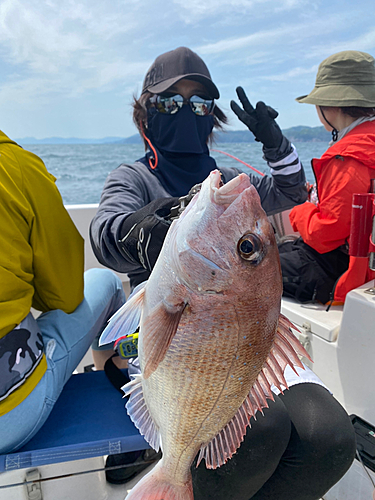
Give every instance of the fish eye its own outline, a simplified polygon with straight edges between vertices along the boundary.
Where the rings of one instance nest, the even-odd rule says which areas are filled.
[[[238,242],[237,247],[238,252],[241,258],[254,264],[258,264],[262,259],[264,255],[264,250],[262,242],[260,238],[256,235],[252,233],[247,233],[242,236]]]

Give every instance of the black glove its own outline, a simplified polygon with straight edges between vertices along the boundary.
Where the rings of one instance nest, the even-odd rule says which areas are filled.
[[[135,263],[140,263],[147,271],[152,271],[161,249],[168,230],[172,222],[170,218],[172,207],[179,206],[179,198],[161,198],[153,201],[141,209],[127,217],[122,224],[120,232],[120,238],[118,244],[120,250],[123,256],[129,261]]]
[[[242,87],[237,87],[236,90],[238,97],[244,109],[240,108],[236,102],[232,100],[230,104],[232,110],[237,116],[249,129],[254,134],[256,141],[261,142],[267,148],[277,148],[282,144],[283,136],[281,130],[275,120],[279,113],[271,107],[260,101],[256,105],[256,109],[253,108],[246,95]]]

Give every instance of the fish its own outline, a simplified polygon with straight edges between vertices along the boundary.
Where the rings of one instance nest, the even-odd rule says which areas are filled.
[[[125,500],[194,500],[190,467],[198,454],[198,464],[204,459],[207,467],[214,469],[226,463],[241,445],[251,417],[268,406],[267,399],[273,400],[272,383],[282,392],[288,386],[283,374],[287,364],[298,374],[295,366],[304,368],[298,355],[309,357],[291,330],[293,324],[281,314],[282,279],[278,252],[273,229],[261,205],[259,195],[244,172],[223,185],[219,170],[214,170],[202,184],[201,188],[178,219],[172,223],[154,268],[147,282],[138,285],[128,300],[112,318],[101,336],[100,344],[107,343],[132,332],[139,326],[138,352],[141,372],[122,388],[129,398],[126,406],[129,416],[151,447],[162,452],[162,459],[129,493]]]

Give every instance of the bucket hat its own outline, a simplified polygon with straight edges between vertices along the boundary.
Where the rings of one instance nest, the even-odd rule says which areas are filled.
[[[210,98],[218,99],[220,95],[216,86],[212,81],[211,76],[207,67],[203,60],[194,52],[188,48],[184,47],[180,47],[165,53],[157,57],[147,72],[143,84],[142,94],[148,91],[152,93],[161,93],[165,91],[174,84],[185,78],[202,83],[206,88],[210,94]]]
[[[360,107],[375,107],[375,71],[374,58],[369,54],[357,51],[343,51],[332,55],[324,60],[319,66],[314,89],[307,95],[296,98],[297,102],[313,104],[320,106],[345,107],[355,106]]]

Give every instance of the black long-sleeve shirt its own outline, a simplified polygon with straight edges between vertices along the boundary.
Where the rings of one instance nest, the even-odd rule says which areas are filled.
[[[135,212],[154,200],[171,196],[165,189],[153,173],[141,161],[133,164],[122,164],[108,175],[103,190],[98,210],[90,226],[90,237],[93,250],[99,262],[104,265],[119,272],[128,274],[133,285],[148,278],[149,273],[141,265],[127,259],[119,246],[120,232],[123,223],[127,216]],[[263,208],[268,216],[291,208],[305,201],[307,197],[305,174],[295,149],[293,147],[291,152],[281,160],[268,163],[271,168],[271,176],[261,177],[252,173],[248,173],[251,181],[259,193]],[[226,182],[242,172],[236,168],[218,167],[223,176],[223,181]]]

